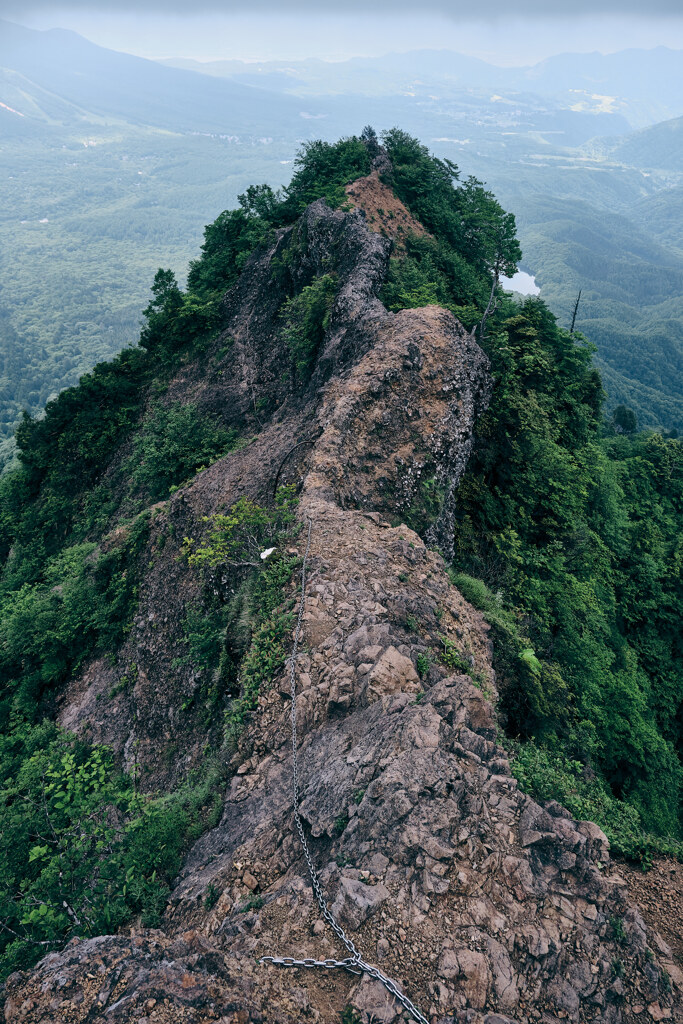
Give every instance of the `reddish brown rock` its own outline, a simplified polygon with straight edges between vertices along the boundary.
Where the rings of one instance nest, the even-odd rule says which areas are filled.
[[[419,501],[424,480],[434,480],[443,500],[424,537],[447,552],[457,493],[491,384],[486,356],[450,312],[433,307],[390,315],[378,299],[392,242],[368,230],[360,211],[330,210],[321,199],[306,210],[296,228],[278,232],[252,257],[224,304],[224,333],[206,359],[183,367],[169,388],[168,401],[188,400],[255,435],[251,444],[208,468],[156,510],[137,615],[116,669],[94,662],[63,690],[61,715],[75,727],[111,743],[124,763],[141,762],[151,789],[174,784],[202,760],[206,739],[217,740],[190,699],[201,684],[192,667],[178,664],[186,604],[196,599],[201,583],[178,557],[180,537],[199,534],[203,518],[245,496],[268,502],[276,479],[300,489],[299,517],[313,524],[301,656],[296,663],[302,819],[325,897],[368,960],[381,954],[381,966],[433,1022],[464,1024],[549,1024],[567,1020],[596,1024],[683,1019],[678,975],[662,966],[675,955],[658,943],[613,870],[603,832],[551,802],[544,808],[519,791],[498,734],[488,626],[451,584],[442,557],[400,521]],[[32,971],[10,977],[3,998],[6,1024],[176,1023],[335,1024],[351,1002],[364,1019],[394,1020],[396,1007],[377,983],[341,970],[284,969],[258,962],[264,956],[328,959],[348,955],[329,929],[322,927],[293,820],[289,685],[286,669],[261,698],[229,758],[233,773],[218,826],[197,842],[183,863],[160,929],[89,939],[48,956]],[[305,386],[284,378],[280,310],[284,296],[333,267],[340,286],[311,380]],[[454,646],[469,673],[451,672],[443,663],[444,638]],[[222,894],[213,909],[206,908],[207,886]],[[215,588],[231,588],[228,572],[215,574]],[[620,919],[625,940],[618,941],[611,920]],[[112,701],[108,716],[101,713],[102,694]],[[167,544],[152,559],[162,532]],[[245,889],[260,896],[245,903]]]

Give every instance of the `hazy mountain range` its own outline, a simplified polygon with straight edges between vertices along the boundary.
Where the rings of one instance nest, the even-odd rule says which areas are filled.
[[[166,65],[97,47],[71,31],[38,32],[4,22],[0,26],[0,170],[4,197],[0,212],[0,430],[8,437],[23,407],[37,413],[49,397],[101,359],[134,342],[154,271],[161,261],[182,275],[201,243],[202,228],[256,179],[277,186],[288,181],[298,146],[307,139],[359,132],[368,121],[379,131],[397,124],[487,183],[517,218],[526,269],[535,275],[543,297],[566,322],[578,290],[583,289],[578,325],[595,343],[611,402],[624,401],[636,408],[641,424],[683,429],[683,240],[680,233],[683,202],[683,59],[668,49],[554,57],[532,68],[503,69],[446,51],[422,51],[327,64],[321,61]]]
[[[529,67],[499,67],[476,58],[445,50],[423,50],[374,58],[358,58],[334,63],[322,60],[250,62],[232,60],[203,62],[184,59],[169,59],[161,63],[297,96],[427,94],[435,84],[447,95],[450,91],[492,89],[523,96],[527,94],[552,98],[572,110],[620,114],[631,127],[639,127],[683,114],[683,63],[679,52],[662,46],[652,50],[627,50],[611,54],[560,54]]]

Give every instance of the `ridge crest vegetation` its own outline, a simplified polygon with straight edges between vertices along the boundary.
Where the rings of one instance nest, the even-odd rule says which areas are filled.
[[[477,423],[475,448],[458,491],[452,581],[491,624],[502,722],[515,749],[515,770],[522,785],[540,799],[559,799],[575,814],[598,821],[618,851],[646,862],[655,850],[680,854],[683,781],[683,689],[681,615],[683,604],[683,445],[637,428],[628,412],[603,420],[604,393],[589,341],[562,329],[541,300],[518,301],[500,289],[498,279],[513,272],[521,256],[513,221],[488,190],[396,128],[378,138],[367,128],[361,137],[304,145],[287,189],[252,186],[206,229],[201,254],[190,266],[186,292],[167,269],[156,273],[139,345],[100,365],[48,405],[43,418],[25,418],[17,432],[19,464],[0,481],[0,975],[28,965],[65,938],[115,929],[136,914],[146,924],[156,923],[185,849],[219,815],[225,758],[207,758],[209,767],[169,795],[145,794],[135,773],[120,772],[110,752],[66,733],[54,724],[58,690],[94,656],[116,661],[134,616],[157,505],[201,469],[249,443],[249,431],[170,393],[169,384],[189,363],[217,359],[224,296],[251,261],[318,199],[345,210],[347,184],[376,170],[429,234],[408,236],[391,258],[379,297],[391,312],[435,303],[448,309],[476,334],[491,363],[494,385],[489,409]],[[220,709],[226,728],[211,735],[212,754],[233,741],[261,692],[282,668],[291,627],[291,579],[297,559],[280,555],[262,562],[259,547],[276,531],[283,542],[294,527],[293,495],[281,491],[273,510],[243,499],[212,520],[202,541],[185,540],[188,567],[204,574],[201,599],[188,609],[177,665],[194,664],[209,681],[204,697],[207,721]],[[293,391],[308,389],[337,292],[334,266],[286,293],[280,315],[282,347]],[[68,886],[57,864],[70,857]],[[223,572],[232,581],[227,589],[210,575]]]

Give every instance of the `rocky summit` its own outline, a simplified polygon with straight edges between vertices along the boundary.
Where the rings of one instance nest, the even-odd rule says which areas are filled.
[[[60,688],[56,701],[58,722],[90,743],[107,744],[123,767],[138,772],[148,792],[169,789],[203,763],[208,727],[192,707],[199,674],[178,660],[180,623],[204,584],[183,555],[183,538],[203,538],[208,520],[246,499],[265,508],[281,486],[297,493],[296,516],[284,553],[297,564],[284,594],[294,611],[303,602],[301,649],[295,663],[301,817],[330,912],[367,961],[393,980],[432,1024],[628,1024],[683,1020],[683,972],[663,936],[647,926],[602,830],[551,800],[539,803],[519,789],[497,710],[499,686],[489,625],[454,586],[448,571],[459,487],[495,383],[481,345],[452,312],[434,304],[390,313],[378,297],[391,258],[410,231],[427,233],[381,178],[378,166],[348,187],[348,202],[335,209],[319,198],[254,251],[220,304],[220,330],[209,352],[174,369],[167,400],[187,402],[251,436],[249,443],[212,463],[153,507],[135,616],[116,662],[99,655],[86,660]],[[294,822],[289,661],[258,694],[222,755],[228,772],[218,821],[190,846],[156,928],[133,921],[113,934],[76,937],[6,980],[3,1017],[8,1024],[84,1024],[94,1022],[264,1024],[386,1024],[411,1017],[378,980],[342,969],[284,967],[260,962],[261,957],[344,959],[348,954],[320,913]],[[292,390],[282,338],[283,266],[290,286],[334,273],[337,287],[306,384]],[[425,481],[439,493],[438,506],[423,531],[406,526],[408,511],[425,502]],[[213,567],[208,578],[216,593],[235,589],[224,569]],[[298,584],[310,526],[305,593]],[[120,685],[125,665],[136,670],[130,685]],[[295,618],[290,617],[285,640],[290,656]]]

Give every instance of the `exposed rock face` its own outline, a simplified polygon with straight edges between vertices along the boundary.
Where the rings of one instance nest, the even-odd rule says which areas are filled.
[[[400,252],[408,235],[423,236],[428,234],[423,225],[417,221],[389,187],[380,180],[379,171],[375,169],[368,177],[358,179],[347,186],[345,190],[350,204],[360,209],[365,217],[368,227],[373,231],[392,238]],[[382,173],[391,173],[391,165],[387,168],[382,169]]]
[[[488,400],[487,360],[479,347],[450,313],[434,306],[418,310],[405,310],[368,325],[368,335],[374,340],[371,348],[345,375],[329,382],[318,420],[323,429],[311,456],[307,488],[318,489],[344,507],[374,509],[390,515],[421,514],[422,507],[431,500],[440,505],[438,516],[427,537],[447,555],[452,548],[455,492],[471,451],[474,420]]]
[[[255,435],[249,446],[210,467],[168,501],[155,507],[135,625],[115,667],[98,661],[65,688],[60,698],[59,723],[122,753],[126,765],[140,764],[149,789],[174,785],[201,761],[208,737],[201,713],[190,706],[200,686],[199,674],[177,662],[186,653],[181,626],[188,606],[200,600],[200,582],[177,557],[182,536],[200,534],[203,519],[246,494],[260,501],[271,501],[275,479],[300,481],[307,470],[307,488],[343,506],[378,510],[401,518],[413,508],[418,516],[426,497],[441,509],[429,537],[448,554],[456,487],[470,453],[475,417],[486,407],[489,385],[486,356],[451,314],[436,307],[389,314],[376,296],[386,273],[391,241],[368,230],[360,212],[331,211],[322,200],[310,205],[296,226],[280,233],[270,247],[253,255],[238,283],[225,298],[226,327],[210,358],[184,368],[169,388],[168,401],[192,402]],[[310,383],[302,389],[286,371],[290,361],[282,342],[281,305],[288,292],[333,269],[337,276],[338,290],[325,339]],[[290,253],[286,278],[279,269],[285,251]],[[303,440],[314,441],[290,453]]]
[[[451,315],[434,307],[390,315],[376,298],[390,243],[367,230],[359,213],[330,212],[321,201],[309,208],[299,229],[305,237],[295,274],[338,258],[340,293],[311,385],[299,395],[284,386],[271,262],[288,240],[284,233],[250,265],[226,303],[230,347],[220,370],[189,368],[174,388],[201,404],[230,400],[229,416],[254,418],[253,386],[272,399],[268,420],[250,446],[209,468],[159,509],[152,534],[172,522],[178,539],[202,518],[246,493],[263,497],[286,459],[281,479],[301,480],[300,516],[314,524],[304,615],[304,653],[297,661],[302,813],[328,902],[366,959],[394,978],[432,1021],[484,1024],[682,1020],[681,990],[659,967],[662,940],[652,936],[610,864],[606,838],[594,824],[574,821],[557,803],[542,807],[519,791],[499,739],[494,710],[496,692],[486,623],[450,584],[443,559],[408,528],[386,520],[416,507],[426,477],[440,490],[440,509],[431,539],[446,537],[477,414],[485,407],[489,383],[485,356]],[[265,693],[239,741],[221,823],[189,852],[160,930],[76,942],[7,982],[5,1018],[8,1023],[113,1021],[166,1024],[176,1021],[285,1024],[304,1021],[335,1022],[350,1003],[364,1022],[397,1020],[399,1009],[378,982],[346,973],[281,969],[256,963],[261,955],[326,958],[346,955],[320,917],[292,821],[289,681],[284,677]],[[136,734],[152,778],[165,777],[154,751],[167,735],[186,744],[189,764],[198,759],[199,729],[183,721],[177,706],[192,681],[169,682],[179,616],[192,587],[171,543],[146,579],[128,656],[139,666],[136,684],[119,698],[117,727],[107,726],[124,755]],[[75,723],[88,721],[88,694],[103,685],[94,665],[70,691],[79,697]],[[449,670],[440,659],[446,641],[456,649],[470,674]],[[220,897],[210,910],[205,903],[208,887]],[[303,437],[315,442],[289,453]]]

